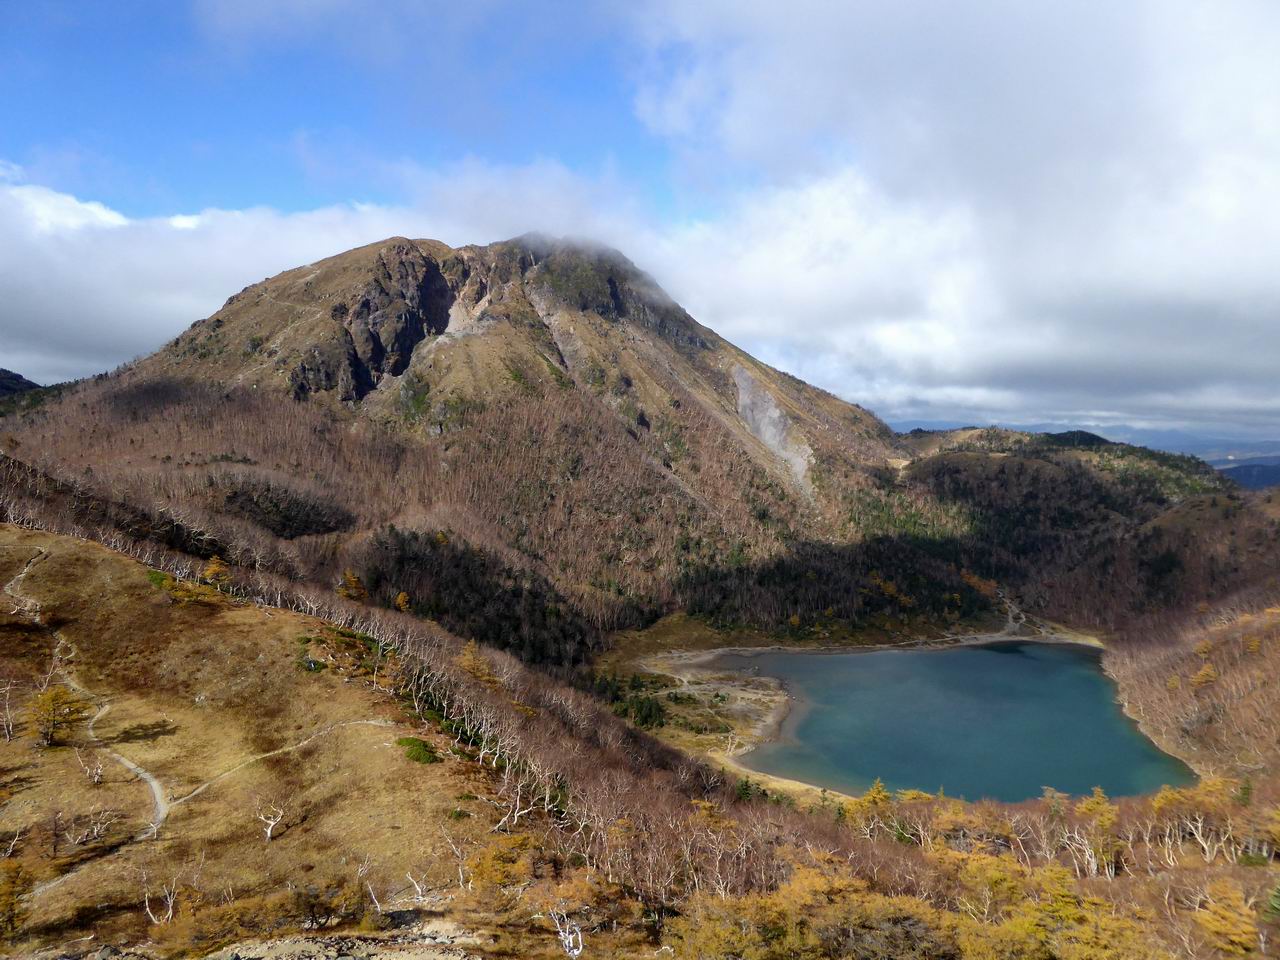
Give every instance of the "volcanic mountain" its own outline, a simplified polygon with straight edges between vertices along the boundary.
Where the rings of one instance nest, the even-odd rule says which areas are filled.
[[[1206,465],[1084,436],[1049,438],[993,430],[898,436],[870,412],[760,363],[697,322],[617,251],[533,235],[490,245],[452,248],[436,241],[393,238],[289,271],[246,288],[153,355],[121,371],[80,385],[35,411],[5,420],[11,510],[60,514],[63,526],[112,530],[250,570],[355,591],[535,660],[568,663],[585,658],[604,632],[680,609],[727,621],[802,632],[846,623],[895,629],[971,616],[994,604],[993,577],[1049,611],[1094,621],[1174,596],[1185,604],[1232,579],[1224,543],[1250,543],[1271,522],[1252,507],[1190,514],[1201,499],[1238,497]],[[1237,532],[1208,548],[1186,531],[1208,524]]]
[[[989,429],[895,434],[870,413],[762,364],[699,324],[618,252],[527,236],[481,248],[393,238],[251,285],[153,355],[119,371],[0,405],[0,716],[8,777],[0,786],[0,872],[9,896],[0,938],[18,931],[21,956],[146,955],[281,956],[565,956],[568,915],[597,956],[755,954],[833,956],[1163,956],[1219,930],[1234,956],[1255,932],[1239,876],[1260,899],[1275,839],[1280,591],[1280,497],[1243,492],[1200,461],[1113,443],[1089,433],[1035,434]],[[738,695],[654,677],[645,659],[652,651],[732,644],[742,624],[768,632],[767,641],[817,645],[961,637],[988,619],[1025,636],[1038,624],[1021,613],[1107,631],[1104,662],[1143,729],[1211,775],[1199,785],[1112,804],[1099,788],[1078,802],[1054,790],[1014,808],[875,786],[857,801],[767,784],[672,748],[755,736]],[[668,612],[698,615],[635,632]],[[972,912],[966,889],[995,904]]]
[[[344,405],[382,422],[418,423],[442,435],[476,411],[513,398],[562,398],[565,392],[590,394],[634,432],[672,431],[693,412],[716,422],[760,467],[797,490],[812,491],[811,470],[821,470],[822,448],[836,448],[864,463],[894,456],[893,432],[871,414],[764,366],[693,320],[650,279],[616,251],[528,236],[504,243],[452,249],[436,241],[395,238],[290,271],[244,290],[137,368],[146,377],[172,376],[279,391],[297,399]],[[675,453],[669,441],[642,445],[660,461]],[[676,415],[687,401],[695,410]]]

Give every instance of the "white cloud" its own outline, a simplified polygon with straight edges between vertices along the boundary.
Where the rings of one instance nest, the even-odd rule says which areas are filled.
[[[1123,4],[1078,0],[1048,5],[1006,0],[981,5],[885,0],[838,5],[809,0],[780,5],[762,0],[669,1],[642,15],[651,63],[642,76],[636,109],[652,130],[676,143],[696,176],[713,169],[752,178],[756,192],[685,234],[728,254],[696,256],[684,272],[677,256],[670,263],[679,292],[702,306],[702,318],[801,374],[892,414],[1035,419],[1092,415],[1180,420],[1265,420],[1279,434],[1273,378],[1280,365],[1280,273],[1273,268],[1280,237],[1280,90],[1280,6],[1263,0],[1141,0]]]
[[[126,225],[128,221],[126,217],[98,202],[83,202],[71,196],[38,186],[29,185],[6,186],[4,192],[9,203],[18,208],[17,220],[38,234],[50,234],[94,227],[117,227]]]
[[[296,213],[259,208],[236,211],[212,209],[190,214],[131,219],[99,203],[33,185],[0,183],[0,365],[43,383],[88,375],[151,351],[196,320],[216,310],[229,295],[266,276],[395,234],[439,239],[456,244],[502,239],[535,229],[579,235],[619,237],[618,185],[607,178],[597,181],[579,179],[552,162],[517,168],[494,167],[472,162],[445,173],[429,173],[404,163],[399,174],[409,200],[403,205],[350,204]]]
[[[1015,257],[992,241],[988,222],[966,205],[894,200],[851,167],[787,186],[746,191],[714,216],[672,225],[647,221],[622,184],[608,175],[586,180],[551,162],[513,169],[469,162],[444,174],[403,164],[400,173],[409,202],[397,207],[357,203],[289,215],[266,208],[130,220],[103,207],[50,191],[33,207],[28,186],[0,186],[0,363],[43,382],[88,374],[151,350],[244,286],[276,272],[391,235],[429,236],[455,244],[501,239],[533,229],[602,239],[623,249],[700,319],[768,361],[888,415],[952,418],[1053,419],[1223,423],[1273,430],[1280,417],[1272,381],[1278,360],[1274,326],[1276,297],[1261,260],[1214,252],[1212,237],[1196,241],[1207,262],[1193,284],[1208,299],[1181,298],[1169,263],[1143,271],[1149,246],[1126,251],[1122,242],[1099,238],[1108,249],[1091,258],[1027,259],[1027,278],[1009,277]],[[1244,301],[1230,295],[1251,276],[1256,297]]]
[[[436,170],[389,160],[380,171],[397,179],[403,199],[397,206],[353,204],[301,213],[212,210],[134,221],[108,208],[21,182],[21,170],[0,163],[0,363],[38,378],[87,373],[154,347],[252,280],[392,233],[431,236],[453,243],[484,242],[534,229],[594,237],[621,247],[703,321],[764,358],[888,415],[965,419],[1098,420],[1237,425],[1280,434],[1275,372],[1280,366],[1280,151],[1280,5],[1268,0],[1064,0],[1058,3],[939,4],[930,0],[867,0],[854,4],[758,0],[660,0],[629,20],[646,56],[637,74],[636,113],[672,149],[678,183],[709,185],[699,217],[654,218],[634,185],[608,170],[585,175],[552,161],[500,167],[475,160]],[[238,43],[343,29],[351,15],[347,0],[327,0],[304,10],[239,3],[205,3],[199,11],[210,34]]]

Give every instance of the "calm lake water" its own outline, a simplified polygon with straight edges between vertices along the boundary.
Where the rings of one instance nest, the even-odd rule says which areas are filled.
[[[1039,796],[1046,785],[1073,794],[1087,793],[1097,784],[1112,796],[1132,795],[1194,781],[1194,775],[1182,762],[1159,751],[1120,710],[1113,682],[1101,671],[1099,653],[1084,647],[1025,642],[1005,642],[939,650],[891,650],[860,653],[723,655],[714,662],[717,667],[753,671],[782,679],[796,701],[778,740],[765,744],[739,759],[755,770],[851,793],[863,792],[877,776],[891,789],[913,788],[976,800],[982,798],[1017,801]]]

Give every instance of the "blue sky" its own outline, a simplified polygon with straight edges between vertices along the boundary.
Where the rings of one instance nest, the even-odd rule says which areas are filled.
[[[482,243],[533,230],[597,239],[621,248],[702,321],[767,361],[895,419],[1143,425],[1280,436],[1280,272],[1273,267],[1280,234],[1280,6],[1272,0],[1065,0],[1051,5],[999,0],[971,6],[932,0],[732,0],[540,3],[319,0],[122,0],[112,2],[0,2],[0,364],[43,382],[87,375],[152,350],[251,281],[394,233]]]
[[[130,216],[264,205],[291,212],[347,201],[392,202],[405,190],[396,165],[447,166],[474,158],[514,166],[552,158],[577,170],[616,170],[663,202],[667,161],[662,141],[637,121],[632,106],[636,51],[616,21],[586,9],[537,4],[489,5],[490,15],[459,16],[404,12],[372,20],[352,7],[292,25],[210,5],[125,1],[6,4],[0,43],[0,74],[5,90],[0,155],[54,189],[93,197]],[[408,35],[396,35],[392,20],[401,17]]]

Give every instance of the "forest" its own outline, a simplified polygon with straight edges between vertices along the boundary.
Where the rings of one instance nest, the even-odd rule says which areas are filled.
[[[468,636],[521,652],[526,660],[566,666],[581,662],[609,631],[646,623],[675,610],[692,610],[721,623],[775,628],[835,620],[853,627],[972,617],[991,605],[970,583],[973,576],[1005,583],[1033,613],[1109,630],[1143,615],[1182,613],[1277,573],[1280,508],[1265,494],[1248,497],[1201,465],[1161,460],[1136,448],[1047,443],[947,450],[914,461],[903,472],[871,469],[837,477],[837,465],[818,457],[814,486],[835,491],[812,506],[802,502],[742,453],[719,457],[719,471],[701,470],[699,491],[671,485],[615,415],[572,390],[551,404],[519,397],[495,403],[451,435],[427,436],[244,390],[224,392],[200,383],[132,380],[126,374],[79,386],[51,408],[0,421],[14,494],[25,490],[31,509],[82,525],[111,527],[199,555],[325,585],[354,569],[385,606],[406,592],[413,607]]]

